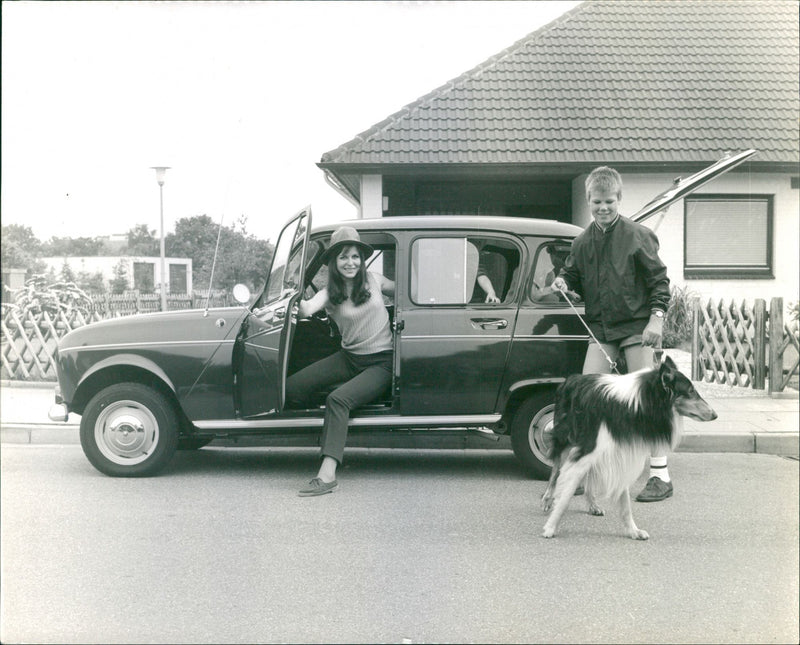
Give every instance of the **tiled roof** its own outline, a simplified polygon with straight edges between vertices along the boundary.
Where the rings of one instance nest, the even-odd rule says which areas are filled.
[[[800,114],[798,4],[795,0],[589,0],[479,65],[414,102],[322,157],[322,164],[544,164],[582,162],[710,162],[733,150],[757,149],[756,163],[796,164],[800,155],[797,118]]]

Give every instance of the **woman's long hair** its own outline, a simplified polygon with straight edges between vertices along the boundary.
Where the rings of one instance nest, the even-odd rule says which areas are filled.
[[[330,302],[334,305],[339,305],[347,299],[345,284],[337,268],[337,257],[341,254],[341,250],[339,253],[332,255],[328,263],[328,294]],[[353,245],[357,250],[361,259],[361,263],[358,271],[353,281],[352,293],[350,297],[354,305],[359,306],[368,300],[371,295],[368,284],[366,273],[366,266],[362,250],[358,246]],[[342,251],[351,247],[347,246],[342,249]]]

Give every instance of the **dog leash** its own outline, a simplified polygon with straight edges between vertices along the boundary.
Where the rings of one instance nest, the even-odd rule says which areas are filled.
[[[556,288],[562,295],[591,337],[598,346],[608,362],[613,372],[619,373],[616,362],[612,360],[608,354],[604,349],[585,321],[571,301],[565,290]],[[660,367],[663,354],[663,347],[655,347],[653,355],[653,366],[656,370]]]
[[[613,372],[619,373],[616,362],[612,360],[592,331],[571,301],[565,290],[555,287],[562,295],[591,337],[600,349],[608,362]]]

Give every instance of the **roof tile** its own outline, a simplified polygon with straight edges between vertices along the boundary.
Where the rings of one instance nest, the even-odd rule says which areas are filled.
[[[713,160],[728,151],[750,147],[759,149],[758,162],[796,163],[800,154],[797,125],[800,112],[798,6],[795,0],[594,0],[587,2],[407,106],[321,158],[323,163],[339,164],[432,163],[529,163],[582,162],[592,159],[656,162]]]

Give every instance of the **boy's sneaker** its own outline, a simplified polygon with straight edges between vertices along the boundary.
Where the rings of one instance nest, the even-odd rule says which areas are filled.
[[[670,497],[673,495],[673,486],[671,482],[665,482],[658,477],[654,476],[649,478],[646,485],[636,498],[636,502],[652,502],[661,501]]]

